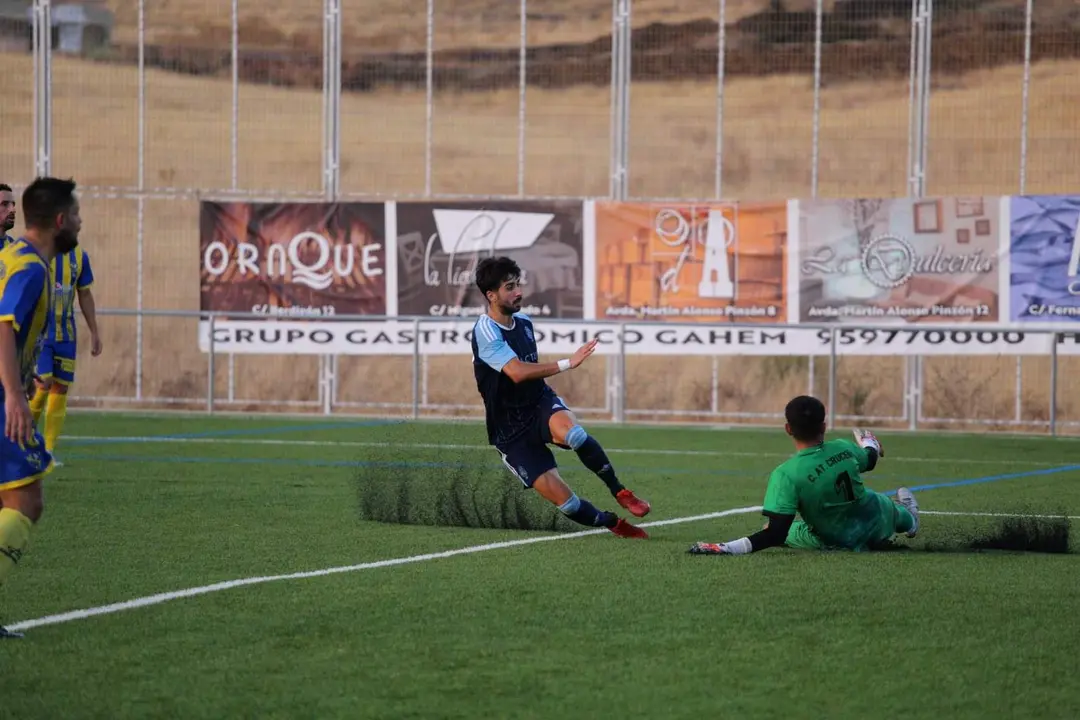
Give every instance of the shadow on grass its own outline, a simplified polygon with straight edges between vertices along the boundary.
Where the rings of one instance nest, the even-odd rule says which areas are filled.
[[[1070,554],[1070,521],[1064,513],[1059,517],[1018,513],[1016,515],[994,519],[990,526],[971,533],[960,534],[942,539],[933,538],[913,546],[895,542],[886,543],[873,549],[880,551],[945,553],[1014,552],[1050,554]]]
[[[466,458],[441,457],[438,466],[363,467],[355,477],[358,513],[361,520],[393,524],[556,532],[569,532],[581,529],[540,496],[523,488],[520,482],[501,469],[478,469],[474,461],[467,465]]]

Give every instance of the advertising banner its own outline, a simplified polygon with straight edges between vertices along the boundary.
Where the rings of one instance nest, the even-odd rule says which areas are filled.
[[[216,312],[212,347],[219,353],[361,355],[469,354],[473,323],[486,304],[474,282],[477,262],[493,255],[508,255],[519,263],[526,295],[522,311],[534,317],[540,353],[566,356],[592,337],[601,338],[597,354],[828,356],[833,344],[828,326],[834,328],[837,355],[1047,355],[1055,338],[1039,329],[1046,322],[1074,324],[1080,316],[1080,196],[1034,196],[1010,198],[795,200],[782,203],[677,204],[558,201],[504,201],[488,203],[286,203],[202,202],[200,214],[200,308]],[[1080,355],[1080,335],[1058,334],[1056,348],[1062,355]],[[209,322],[199,327],[200,350],[211,350]],[[371,320],[339,320],[342,315],[375,315]],[[259,319],[229,316],[255,312]]]
[[[541,354],[567,356],[593,337],[599,337],[596,355],[616,355],[624,348],[627,355],[710,356],[752,355],[757,356],[828,356],[831,344],[829,329],[758,326],[676,325],[654,322],[615,323],[535,322],[538,349]],[[408,320],[336,321],[324,320],[248,324],[226,321],[215,324],[214,352],[267,354],[412,355],[416,346],[417,324]],[[838,355],[1045,355],[1049,353],[1052,334],[1017,331],[961,331],[911,327],[877,330],[837,327],[836,351]],[[461,355],[463,362],[470,362],[473,319],[419,322],[419,353],[427,355]],[[1080,354],[1080,336],[1059,336],[1059,352],[1063,355]],[[204,323],[200,337],[200,347],[207,352],[210,344],[209,329]]]
[[[200,308],[205,311],[256,313],[269,320],[280,318],[317,318],[342,314],[386,315],[386,267],[384,228],[385,211],[383,203],[288,203],[202,202],[200,208]],[[265,321],[247,320],[257,325]]]
[[[486,310],[487,303],[475,284],[475,265],[485,257],[506,255],[521,267],[524,296],[522,312],[536,318],[582,318],[585,282],[582,201],[520,202],[454,203],[400,202],[396,204],[397,285],[399,315],[441,317],[475,317]]]
[[[800,200],[793,202],[792,248],[796,248],[797,296],[792,300],[799,310],[791,316],[791,322],[901,324],[987,322],[1006,322],[1005,312],[999,313],[1002,280],[1000,259],[1008,232],[1001,222],[1001,197],[972,197],[968,198]]]
[[[1042,323],[1080,323],[1080,209],[1080,196],[1017,196],[1009,199],[1010,207],[1009,289],[1010,301],[1010,320],[1019,324]]]
[[[787,203],[723,203],[696,205],[597,202],[595,206],[596,260],[596,319],[716,323],[735,322],[784,322],[787,314],[786,291]]]

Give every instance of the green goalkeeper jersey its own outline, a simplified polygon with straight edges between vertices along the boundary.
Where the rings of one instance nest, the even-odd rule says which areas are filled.
[[[787,515],[799,514],[811,531],[827,546],[858,549],[882,534],[884,499],[890,507],[892,501],[864,487],[860,473],[866,470],[868,462],[866,450],[850,441],[837,438],[800,451],[776,468],[769,478],[763,509],[764,514]],[[888,520],[888,534],[892,533],[891,516]]]

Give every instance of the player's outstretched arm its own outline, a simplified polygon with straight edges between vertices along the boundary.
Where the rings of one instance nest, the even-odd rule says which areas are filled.
[[[485,338],[478,336],[480,358],[495,370],[505,373],[513,382],[518,383],[534,380],[544,379],[579,366],[594,352],[597,342],[595,338],[582,346],[569,358],[547,363],[532,363],[521,361],[502,338]]]
[[[546,363],[528,363],[515,358],[507,363],[502,370],[515,384],[533,380],[545,379],[564,371],[564,367],[570,370],[566,360]]]
[[[772,547],[784,546],[799,506],[798,494],[795,482],[788,476],[781,465],[772,472],[769,479],[762,508],[762,512],[768,519],[764,529],[748,537],[744,537],[725,543],[716,544],[708,543],[697,543],[688,550],[692,554],[728,554],[737,555],[748,554]]]
[[[878,459],[885,456],[880,442],[873,433],[867,430],[859,429],[854,429],[852,434],[857,445],[865,451],[866,458],[865,463],[860,463],[865,466],[860,468],[860,472],[870,472],[876,467]]]
[[[773,547],[779,547],[784,545],[795,517],[794,513],[790,515],[769,514],[769,518],[764,529],[748,537],[744,537],[724,543],[696,543],[688,550],[692,554],[730,554],[735,555],[748,554]]]
[[[546,378],[568,370],[577,368],[594,352],[597,342],[595,338],[582,346],[569,358],[547,363],[529,363],[521,361],[516,357],[504,366],[503,371],[516,383]]]

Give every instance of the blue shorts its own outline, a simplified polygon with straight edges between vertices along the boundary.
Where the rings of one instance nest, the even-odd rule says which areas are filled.
[[[35,482],[53,469],[53,458],[46,450],[43,436],[36,429],[31,442],[25,446],[13,442],[0,433],[0,491],[12,490]]]
[[[76,362],[76,342],[56,342],[45,344],[39,356],[36,371],[37,376],[42,379],[52,378],[55,382],[69,386],[74,383]]]
[[[557,467],[555,457],[548,445],[553,443],[549,423],[551,416],[557,412],[570,410],[554,392],[549,390],[541,398],[533,425],[528,431],[509,443],[495,445],[504,464],[514,476],[518,478],[526,488],[531,488],[536,479]]]

